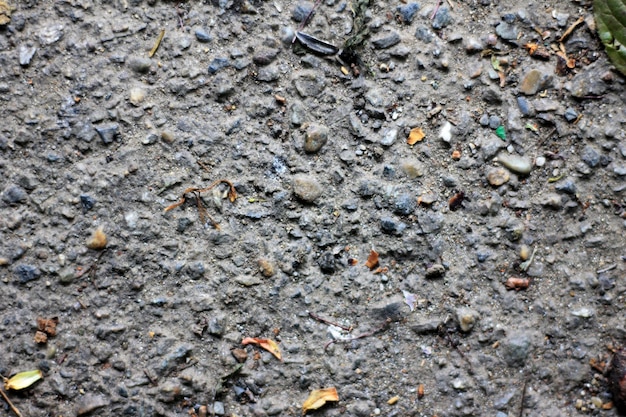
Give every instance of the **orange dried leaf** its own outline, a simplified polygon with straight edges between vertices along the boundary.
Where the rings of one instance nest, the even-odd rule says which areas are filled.
[[[282,355],[279,348],[277,343],[270,339],[254,338],[247,337],[243,339],[241,343],[242,345],[253,344],[258,346],[266,350],[272,354],[278,359],[282,362]]]
[[[335,387],[331,387],[329,388],[321,389],[312,391],[309,396],[306,400],[303,405],[303,416],[308,411],[318,409],[323,406],[327,402],[331,401],[335,402],[340,401]]]
[[[379,262],[379,257],[377,252],[373,250],[372,249],[365,264],[366,268],[367,267],[371,270],[378,266]]]
[[[422,141],[424,139],[425,135],[422,129],[420,128],[415,128],[410,131],[410,133],[407,142],[409,145],[413,145],[418,142]]]

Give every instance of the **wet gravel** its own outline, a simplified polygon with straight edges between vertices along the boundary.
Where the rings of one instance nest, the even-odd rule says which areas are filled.
[[[0,302],[1,375],[39,368],[45,377],[31,388],[8,395],[23,415],[173,416],[178,415],[302,415],[302,404],[312,389],[336,386],[340,400],[310,415],[345,416],[549,416],[618,415],[619,395],[607,375],[589,361],[611,362],[612,352],[626,344],[626,237],[626,98],[624,77],[613,71],[595,34],[588,2],[520,3],[511,1],[371,2],[365,17],[370,33],[353,66],[309,51],[292,37],[299,29],[338,48],[351,35],[356,2],[250,1],[180,2],[121,0],[104,4],[80,0],[46,3],[21,1],[0,31]],[[203,188],[220,179],[231,181],[239,198],[231,203],[225,182],[202,193],[201,208],[190,190],[186,202],[167,211],[191,187]],[[38,317],[58,317],[57,333],[44,344],[34,341]],[[284,361],[255,346],[240,344],[245,336],[277,340]],[[558,55],[560,37],[581,15],[586,20],[561,42],[572,69]],[[419,127],[425,136],[410,146],[406,139]],[[379,254],[378,266],[365,266],[372,249]],[[149,56],[162,29],[166,34],[153,56]],[[544,51],[531,56],[529,43]]]

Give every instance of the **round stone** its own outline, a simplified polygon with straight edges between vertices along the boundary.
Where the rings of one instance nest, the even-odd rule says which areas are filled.
[[[305,139],[304,150],[308,153],[316,153],[327,143],[328,139],[328,134],[329,130],[326,126],[318,124],[311,124],[306,133]]]
[[[491,168],[487,174],[487,179],[490,185],[495,186],[499,186],[504,184],[509,181],[510,177],[509,173],[506,169],[502,168]]]

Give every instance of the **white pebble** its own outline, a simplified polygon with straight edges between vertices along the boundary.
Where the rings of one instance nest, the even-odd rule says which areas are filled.
[[[451,141],[452,137],[452,125],[450,122],[446,121],[440,132],[439,136],[444,142],[448,143]]]

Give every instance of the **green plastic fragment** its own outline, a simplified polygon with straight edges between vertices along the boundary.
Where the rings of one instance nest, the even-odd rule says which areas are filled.
[[[496,127],[495,133],[500,139],[505,140],[506,140],[506,134],[505,127],[502,125],[497,128]]]

